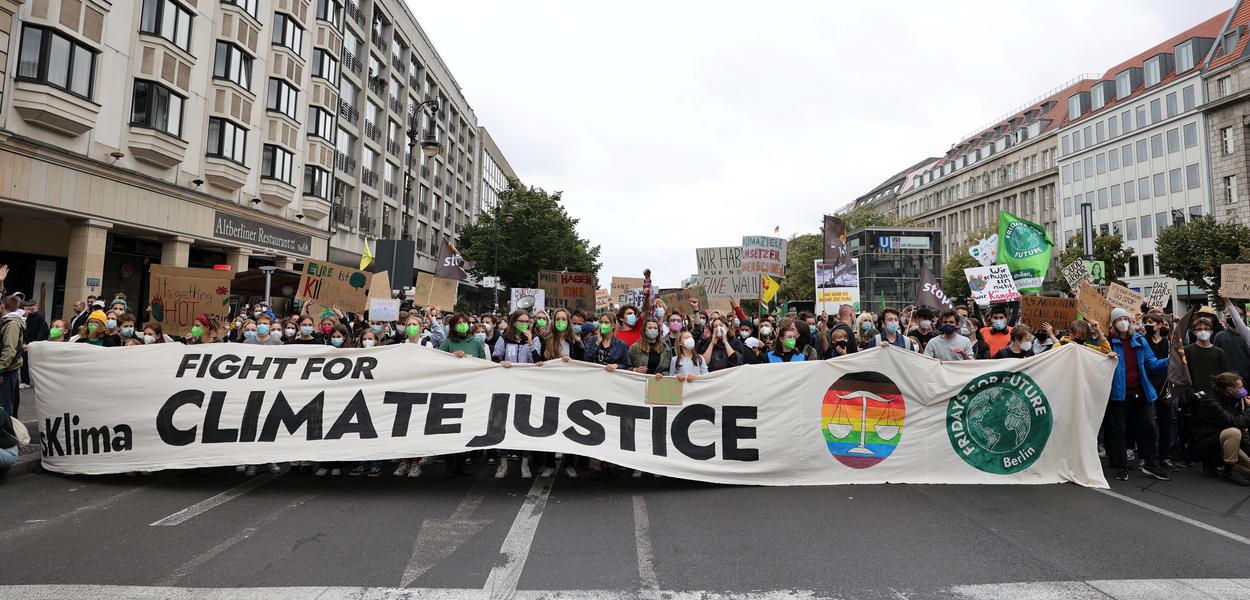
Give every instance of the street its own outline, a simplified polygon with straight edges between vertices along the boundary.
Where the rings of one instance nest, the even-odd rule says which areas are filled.
[[[0,598],[19,598],[446,598],[1250,598],[1250,493],[1188,469],[1167,483],[1136,476],[1107,492],[1070,485],[1007,486],[901,485],[766,488],[722,486],[667,479],[631,479],[626,472],[605,481],[542,479],[493,479],[493,469],[479,468],[475,477],[444,480],[437,464],[421,479],[263,475],[248,479],[230,469],[142,476],[68,477],[48,474],[19,476],[0,487]]]

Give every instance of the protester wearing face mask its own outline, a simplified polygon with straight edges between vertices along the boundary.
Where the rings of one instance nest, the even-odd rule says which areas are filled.
[[[247,330],[244,331],[245,343],[264,345],[282,345],[279,332],[275,331],[272,326],[271,316],[263,312],[254,323],[254,335],[249,339],[247,334]]]
[[[338,324],[332,327],[328,340],[329,345],[336,348],[350,347],[351,336],[346,326]]]
[[[628,369],[628,345],[616,335],[617,324],[613,313],[604,313],[598,320],[599,326],[598,337],[595,343],[586,348],[585,362],[603,365],[609,371],[613,371],[619,368]]]
[[[380,342],[379,336],[377,332],[370,328],[368,329],[364,329],[358,334],[357,341],[357,346],[361,348],[372,348],[378,346]]]
[[[1014,339],[1011,337],[1012,327],[1008,326],[1006,309],[1000,306],[995,306],[990,309],[990,325],[979,329],[980,335],[983,342],[987,345],[989,355],[995,356]]]
[[[1037,351],[1035,347],[1035,338],[1030,327],[1026,324],[1021,323],[1011,329],[1011,339],[1007,346],[1003,348],[993,355],[993,358],[998,359],[1014,358],[1019,359],[1027,358],[1035,355]]]
[[[20,309],[21,299],[19,295],[13,294],[4,297],[0,304],[0,310],[3,314],[0,318],[0,411],[4,416],[4,425],[8,425],[8,415],[16,415],[19,403],[20,371],[24,362],[21,350],[25,330],[24,311]],[[5,452],[4,439],[0,439],[0,455]],[[0,468],[7,468],[7,465],[0,464]],[[0,456],[0,460],[5,460],[5,456]],[[4,434],[0,434],[0,438],[4,438]]]
[[[695,381],[696,377],[709,373],[708,368],[703,356],[696,351],[696,341],[690,331],[684,331],[679,334],[679,340],[676,351],[670,360],[668,375],[677,377],[678,381],[689,382]]]
[[[918,346],[922,352],[927,349],[928,342],[939,335],[935,327],[933,310],[928,307],[923,306],[913,311],[912,323],[913,327],[908,330],[906,335],[915,340]],[[961,322],[957,312],[956,312],[956,323]]]
[[[807,320],[797,320],[792,324],[798,333],[797,342],[798,351],[803,354],[806,360],[819,360],[823,353],[817,349],[815,345],[819,343],[818,336],[814,336],[815,326],[809,323],[816,318],[814,316]],[[850,352],[852,347],[857,345],[848,337],[848,342],[846,346],[846,351]],[[751,364],[749,353],[743,358],[743,364]]]
[[[723,318],[715,317],[710,322],[699,350],[708,366],[709,370],[713,372],[742,364],[744,348],[731,332],[727,323]]]
[[[958,314],[952,310],[945,310],[941,316],[941,336],[930,339],[925,346],[924,355],[945,361],[966,360],[974,360],[975,353],[971,340],[959,333]]]
[[[1150,371],[1147,376],[1157,395],[1155,406],[1157,424],[1159,432],[1158,451],[1163,467],[1171,471],[1178,471],[1182,468],[1180,463],[1171,459],[1178,449],[1178,412],[1179,398],[1168,390],[1166,371]],[[1166,319],[1161,313],[1148,313],[1144,326],[1144,336],[1153,356],[1158,359],[1168,358],[1171,349],[1170,328]]]
[[[1225,354],[1221,349],[1212,345],[1212,321],[1206,317],[1198,317],[1192,321],[1190,330],[1196,341],[1183,347],[1185,362],[1187,366],[1193,391],[1200,391],[1213,396],[1216,391],[1213,386],[1213,380],[1215,376],[1229,370]]]
[[[1220,287],[1219,294],[1224,302],[1227,325],[1224,331],[1218,332],[1213,338],[1213,343],[1224,350],[1231,372],[1237,373],[1242,376],[1243,381],[1250,381],[1250,329],[1245,322],[1242,312],[1238,307],[1237,303],[1225,296],[1224,289]]]
[[[1196,448],[1201,457],[1204,471],[1209,476],[1219,475],[1227,482],[1242,486],[1250,486],[1250,457],[1245,450],[1247,446],[1246,432],[1250,425],[1250,395],[1244,385],[1244,380],[1234,373],[1226,372],[1213,377],[1212,387],[1216,393],[1203,396],[1196,407],[1194,430]]]
[[[103,311],[95,310],[89,316],[84,326],[79,332],[75,341],[105,347],[122,346],[120,338],[116,335],[107,333],[107,316]]]
[[[664,336],[665,343],[675,353],[680,343],[680,335],[686,328],[683,315],[679,312],[670,312],[666,318],[666,332]]]
[[[490,314],[485,314],[480,318],[480,323],[486,334],[486,338],[485,342],[488,348],[493,348],[500,334],[498,330],[498,322],[494,315]]]
[[[543,343],[543,360],[549,361],[557,359],[567,363],[573,360],[582,360],[585,356],[585,348],[580,338],[579,329],[573,322],[568,311],[562,308],[555,310],[552,314],[552,322],[550,332]]]
[[[660,321],[654,317],[649,317],[643,320],[642,328],[643,334],[640,339],[628,349],[628,365],[630,369],[638,373],[653,374],[660,372],[661,367],[669,364],[672,356],[671,352],[663,340]]]
[[[538,337],[543,338],[547,336],[549,330],[550,320],[547,313],[544,309],[543,311],[537,311],[533,316],[533,333]]]
[[[416,313],[410,313],[404,325],[399,332],[404,338],[404,343],[416,344],[423,346],[432,347],[432,341],[430,337],[423,334],[423,328],[421,324],[421,319]]]
[[[492,358],[506,368],[510,368],[514,363],[529,364],[542,364],[543,360],[542,351],[542,339],[535,334],[533,327],[533,320],[525,310],[518,309],[509,315],[508,319],[509,327],[500,338],[492,352]]]
[[[58,342],[63,342],[67,341],[67,325],[65,321],[60,319],[52,321],[47,340],[47,341]]]
[[[1131,315],[1123,308],[1114,308],[1111,314],[1113,335],[1109,339],[1113,355],[1118,359],[1103,425],[1109,466],[1117,470],[1116,480],[1128,480],[1129,474],[1126,440],[1126,428],[1132,428],[1142,462],[1141,471],[1148,476],[1164,481],[1172,479],[1160,462],[1157,453],[1158,432],[1155,415],[1156,392],[1148,377],[1148,371],[1167,370],[1168,358],[1156,358],[1142,335],[1132,331]]]
[[[614,333],[615,337],[625,343],[627,347],[631,346],[637,342],[642,336],[641,320],[638,309],[631,305],[625,305],[618,310],[617,319],[617,327]]]
[[[767,356],[769,363],[800,362],[805,361],[805,355],[797,348],[799,333],[794,325],[782,327],[779,334]],[[834,334],[840,337],[846,334],[840,330],[835,330]]]
[[[325,345],[326,343],[322,337],[318,333],[314,319],[311,316],[305,315],[298,320],[298,329],[294,332],[294,336],[285,340],[285,344],[302,345]]]
[[[890,308],[884,308],[881,313],[880,324],[881,332],[869,339],[868,347],[873,348],[884,344],[888,344],[914,352],[919,350],[915,341],[903,335],[900,313],[896,309]]]
[[[484,360],[490,359],[483,341],[472,335],[468,314],[458,313],[451,318],[449,333],[440,346],[440,350],[450,353],[459,358],[470,356]]]
[[[865,311],[861,313],[856,319],[854,328],[857,347],[862,348],[867,348],[870,341],[876,337],[878,333],[875,325],[876,317],[873,313]]]

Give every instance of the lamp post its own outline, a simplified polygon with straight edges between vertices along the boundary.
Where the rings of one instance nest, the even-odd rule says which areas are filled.
[[[1094,251],[1093,226],[1093,207],[1092,203],[1086,202],[1081,204],[1083,247],[1082,258],[1085,260],[1092,260]]]
[[[407,132],[408,144],[408,152],[405,173],[405,203],[410,210],[412,203],[412,171],[415,148],[418,143],[418,129],[420,125],[420,116],[425,109],[430,109],[431,125],[420,142],[422,152],[427,160],[435,157],[441,150],[441,144],[437,139],[433,124],[436,114],[439,109],[438,101],[434,99],[428,99],[419,104],[412,115]],[[407,224],[406,218],[403,223]]]
[[[499,257],[501,241],[501,229],[500,225],[501,219],[504,224],[512,224],[514,217],[510,209],[501,215],[504,203],[502,194],[496,194],[497,198],[494,209],[495,225],[494,266],[493,270],[494,274],[494,300],[495,310],[499,309],[499,289],[500,285],[499,264]]]

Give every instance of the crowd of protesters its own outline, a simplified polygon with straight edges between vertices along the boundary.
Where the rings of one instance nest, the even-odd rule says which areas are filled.
[[[25,385],[25,346],[36,341],[79,343],[108,347],[169,343],[305,344],[357,348],[410,343],[508,366],[573,360],[690,382],[708,373],[741,365],[830,359],[887,344],[945,361],[1027,358],[1066,344],[1082,345],[1117,361],[1100,436],[1100,451],[1117,480],[1128,480],[1134,463],[1143,475],[1166,482],[1172,473],[1197,463],[1206,474],[1239,485],[1250,485],[1250,403],[1244,383],[1250,378],[1250,330],[1229,298],[1224,318],[1206,306],[1183,321],[1156,309],[1135,314],[1117,307],[1106,324],[1083,320],[1034,328],[1014,320],[1012,307],[935,309],[923,306],[858,313],[845,304],[834,315],[807,312],[748,315],[736,301],[724,312],[694,305],[684,312],[657,300],[648,283],[640,306],[627,305],[597,314],[580,310],[515,310],[509,313],[447,313],[437,306],[406,306],[396,321],[380,321],[330,308],[322,314],[277,314],[264,302],[249,306],[226,322],[201,314],[187,336],[171,336],[120,295],[111,299],[89,297],[73,305],[73,319],[45,322],[36,303],[18,294],[4,295],[0,331],[0,473],[17,458],[17,444],[9,418],[20,410],[20,388]],[[514,462],[522,478],[555,476],[560,468],[568,478],[614,476],[617,467],[594,459],[545,453],[491,450],[440,457],[412,457],[394,461],[395,477],[420,477],[428,465],[441,461],[445,477],[468,474],[475,465],[493,465],[496,478],[507,477]],[[378,461],[347,463],[291,463],[292,471],[320,476],[379,476],[391,468]],[[240,472],[281,471],[282,465],[239,465]],[[1169,375],[1169,362],[1179,355],[1185,359]],[[1189,330],[1173,333],[1171,329],[1186,321]],[[6,270],[0,267],[0,291]]]

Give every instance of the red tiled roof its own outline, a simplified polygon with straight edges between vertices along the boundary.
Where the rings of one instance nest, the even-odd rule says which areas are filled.
[[[1218,56],[1213,56],[1206,66],[1208,70],[1217,68],[1231,62],[1244,55],[1247,44],[1250,40],[1250,35],[1243,35],[1239,37],[1236,47],[1230,52],[1225,52]],[[1250,24],[1250,4],[1243,0],[1239,0],[1232,18],[1227,27],[1220,30],[1218,34],[1216,48],[1218,52],[1218,42],[1225,32]]]
[[[1106,71],[1100,81],[1114,81],[1116,74],[1130,68],[1144,68],[1144,63],[1150,58],[1162,53],[1172,53],[1176,45],[1192,38],[1216,38],[1232,9],[1220,13],[1144,51]],[[1063,108],[1063,125],[1084,120],[1095,114],[1104,112],[1139,95],[1147,88],[1143,86],[1133,91],[1128,98],[1122,99],[1112,98],[1103,106],[1096,110],[1086,112],[1074,120],[1069,120],[1066,115],[1067,111],[1066,98]],[[1174,71],[1150,88],[1162,85],[1176,78],[1178,74]],[[1200,57],[1195,57],[1195,70],[1201,66]]]

